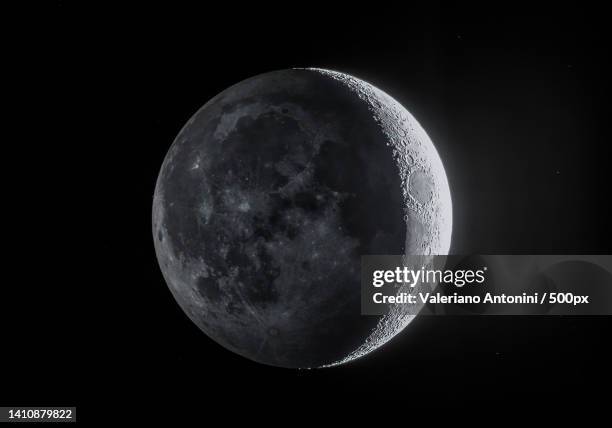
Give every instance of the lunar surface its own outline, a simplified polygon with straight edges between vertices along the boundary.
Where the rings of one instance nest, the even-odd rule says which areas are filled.
[[[452,228],[451,201],[447,180],[440,158],[425,131],[406,109],[384,92],[355,77],[324,69],[292,69],[263,74],[240,82],[214,97],[186,123],[166,155],[158,179],[153,200],[153,232],[157,258],[166,281],[179,306],[204,333],[227,349],[259,363],[292,368],[312,368],[345,363],[373,351],[405,328],[414,317],[395,305],[383,316],[360,316],[360,256],[371,254],[431,255],[448,253]]]

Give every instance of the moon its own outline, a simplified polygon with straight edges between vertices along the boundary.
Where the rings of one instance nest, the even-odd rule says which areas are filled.
[[[163,161],[153,197],[152,220],[154,243],[158,262],[169,289],[184,312],[207,336],[227,349],[261,364],[292,368],[313,368],[343,364],[368,354],[394,337],[415,318],[399,305],[392,305],[385,316],[360,315],[360,256],[370,254],[447,255],[452,231],[452,204],[445,171],[433,143],[414,117],[392,97],[365,81],[341,72],[315,68],[281,70],[258,75],[230,87],[207,102],[182,128]]]

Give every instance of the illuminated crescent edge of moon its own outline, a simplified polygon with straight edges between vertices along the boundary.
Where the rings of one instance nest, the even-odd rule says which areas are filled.
[[[364,81],[349,75],[332,70],[316,68],[306,68],[305,70],[316,72],[335,80],[346,86],[365,102],[372,113],[374,120],[378,122],[393,151],[393,156],[397,163],[402,184],[402,191],[406,207],[406,221],[409,215],[416,215],[427,228],[428,241],[423,241],[419,246],[423,251],[423,255],[445,255],[449,252],[452,230],[452,204],[448,182],[442,162],[433,143],[421,125],[401,104],[383,91]],[[416,317],[402,305],[393,305],[387,314],[383,316],[362,345],[342,359],[321,367],[330,367],[344,364],[364,356],[379,348],[401,332]],[[426,205],[420,203],[409,193],[409,182],[411,174],[416,170],[424,171],[433,181],[433,194]]]

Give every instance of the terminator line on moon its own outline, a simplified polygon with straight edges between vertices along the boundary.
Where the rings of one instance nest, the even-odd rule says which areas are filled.
[[[386,316],[360,316],[360,256],[368,254],[401,254],[414,255],[447,254],[452,230],[451,198],[443,165],[429,137],[410,113],[391,97],[370,84],[346,74],[322,69],[288,69],[255,76],[228,88],[206,103],[185,125],[170,148],[159,173],[153,201],[153,233],[158,262],[172,294],[190,319],[213,340],[230,350],[252,360],[269,365],[296,368],[311,368],[344,363],[363,356],[387,342],[410,323],[415,316],[402,311],[402,305],[390,307]]]

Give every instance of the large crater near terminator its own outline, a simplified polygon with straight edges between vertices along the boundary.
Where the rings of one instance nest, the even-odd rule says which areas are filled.
[[[294,69],[268,73],[245,80],[223,91],[200,109],[182,129],[167,154],[158,177],[153,204],[153,228],[156,253],[166,282],[180,306],[197,326],[220,345],[247,358],[270,365],[301,368],[340,364],[369,353],[401,331],[414,317],[396,306],[390,308],[387,316],[360,316],[360,256],[370,254],[447,254],[451,231],[451,200],[444,170],[435,148],[421,126],[400,104],[374,86],[349,75],[322,69]]]

